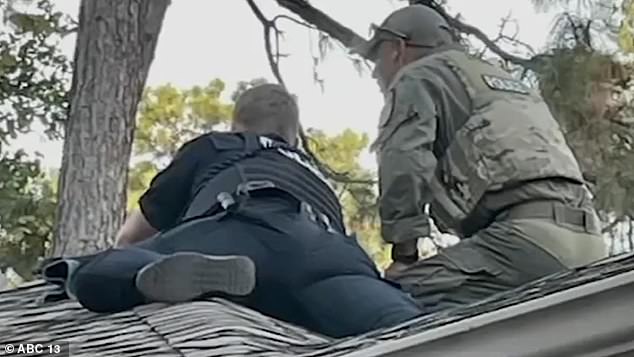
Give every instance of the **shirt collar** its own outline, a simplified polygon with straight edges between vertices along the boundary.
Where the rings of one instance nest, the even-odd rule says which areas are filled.
[[[396,85],[400,80],[411,68],[416,67],[430,56],[435,54],[452,50],[459,50],[463,48],[458,44],[450,44],[446,45],[440,46],[431,50],[429,54],[422,57],[409,63],[398,70],[389,85],[387,92],[389,93]]]

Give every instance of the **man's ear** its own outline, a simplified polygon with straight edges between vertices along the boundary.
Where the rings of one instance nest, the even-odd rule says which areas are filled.
[[[401,67],[405,64],[406,58],[406,46],[407,48],[405,41],[401,39],[399,39],[396,43],[394,54],[394,58],[393,59],[395,63],[398,63],[399,67]]]
[[[398,60],[400,56],[399,50],[400,44],[400,43],[395,41],[393,42],[389,42],[389,46],[390,56],[391,61],[396,63]]]

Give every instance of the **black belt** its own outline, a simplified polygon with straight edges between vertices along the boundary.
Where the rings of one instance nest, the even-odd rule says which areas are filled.
[[[586,232],[594,234],[600,234],[600,224],[595,214],[587,210],[571,207],[558,201],[532,201],[513,206],[505,210],[496,216],[496,220],[525,219],[536,218],[553,220],[557,223],[566,224],[576,226],[583,228]]]
[[[237,212],[249,198],[256,197],[269,197],[273,196],[289,200],[297,205],[299,212],[307,217],[314,222],[323,226],[329,232],[337,232],[332,226],[328,217],[315,209],[310,205],[291,194],[279,188],[273,183],[269,181],[249,181],[238,185],[234,193],[220,192],[216,197],[216,201],[205,211],[187,218],[180,222],[179,224],[205,217],[215,217],[219,219],[228,213],[233,212]]]

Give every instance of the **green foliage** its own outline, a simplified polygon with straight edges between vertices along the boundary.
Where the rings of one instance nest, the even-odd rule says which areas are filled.
[[[0,160],[0,212],[0,267],[10,266],[24,278],[29,278],[38,258],[44,255],[45,251],[52,239],[52,231],[56,206],[55,201],[56,194],[52,180],[40,170],[39,161],[30,161],[22,151],[12,155],[1,155]]]
[[[155,160],[173,156],[184,143],[222,123],[226,123],[230,118],[232,110],[232,105],[223,102],[220,97],[225,88],[225,83],[216,78],[204,87],[197,86],[184,90],[178,89],[168,84],[154,88],[148,88],[145,92],[139,106],[139,116],[135,133],[134,146],[135,155],[151,154]]]
[[[369,138],[364,134],[361,135],[349,129],[344,130],[342,133],[335,136],[329,136],[322,131],[312,128],[307,130],[310,140],[309,147],[317,156],[321,160],[328,164],[331,169],[340,173],[344,173],[355,176],[360,173],[366,173],[362,169],[358,160],[362,150],[369,144]]]
[[[0,26],[0,268],[11,266],[24,278],[30,278],[31,271],[38,258],[42,256],[50,242],[55,212],[55,202],[54,181],[41,170],[39,160],[30,158],[24,152],[8,153],[4,145],[15,139],[21,134],[30,132],[33,123],[38,121],[43,125],[50,137],[60,137],[68,105],[67,95],[70,84],[70,62],[62,53],[59,44],[64,35],[70,31],[71,19],[54,9],[52,1],[42,0],[36,2],[0,0],[0,15],[2,19]]]
[[[541,92],[565,131],[566,138],[574,151],[586,176],[594,180],[595,201],[603,216],[615,215],[619,217],[634,214],[634,172],[631,168],[634,157],[634,124],[623,121],[634,114],[632,103],[633,89],[629,80],[631,64],[621,62],[613,55],[594,49],[592,45],[597,37],[609,35],[592,28],[591,24],[600,23],[597,18],[585,17],[583,9],[590,9],[604,5],[609,1],[561,1],[553,0],[538,2],[544,4],[576,5],[577,11],[563,13],[557,35],[560,40],[554,42],[549,54],[547,63],[538,74]],[[626,0],[622,8],[626,19],[621,25],[618,35],[623,52],[629,52],[627,36],[632,36],[629,27],[632,8],[631,0]]]
[[[361,244],[379,266],[385,267],[389,260],[389,250],[380,237],[377,203],[377,196],[376,187],[365,182],[375,180],[375,174],[362,167],[360,163],[360,156],[362,152],[368,145],[369,139],[366,134],[360,134],[348,129],[337,135],[330,136],[319,130],[308,129],[309,147],[316,157],[334,171],[346,175],[350,182],[332,182],[338,193],[343,206],[347,225],[350,231],[356,232]]]
[[[559,49],[553,50],[553,55],[549,65],[539,74],[542,93],[549,102],[551,109],[565,117],[564,125],[570,130],[589,125],[596,121],[593,116],[594,108],[593,96],[596,92],[595,86],[610,80],[611,68],[614,61],[611,56],[593,52],[578,47],[571,49]]]
[[[15,9],[20,4],[15,1],[0,0],[0,13],[5,21],[0,26],[0,148],[10,139],[15,139],[18,134],[30,131],[32,123],[37,119],[44,125],[49,135],[60,135],[61,125],[65,118],[68,105],[67,97],[71,67],[69,61],[62,53],[59,47],[60,42],[64,35],[70,31],[70,19],[54,9],[51,0],[41,0],[36,2],[35,6],[26,6],[24,13]]]
[[[623,13],[624,17],[621,23],[619,30],[618,39],[620,48],[626,53],[634,53],[634,1],[630,0],[624,0],[621,9]]]
[[[128,173],[128,191],[127,206],[129,210],[136,208],[139,200],[144,191],[148,188],[152,178],[158,173],[158,166],[154,161],[145,160],[135,164],[135,165],[131,167]]]

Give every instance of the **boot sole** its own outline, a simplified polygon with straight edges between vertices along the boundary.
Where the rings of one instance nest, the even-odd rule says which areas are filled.
[[[182,252],[166,257],[143,268],[138,274],[136,280],[136,286],[143,295],[153,301],[162,302],[181,302],[188,301],[209,293],[221,293],[238,296],[244,296],[252,292],[255,286],[255,265],[252,260],[244,256],[211,256],[198,253]]]

